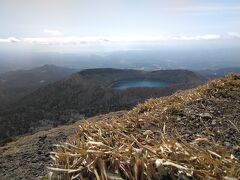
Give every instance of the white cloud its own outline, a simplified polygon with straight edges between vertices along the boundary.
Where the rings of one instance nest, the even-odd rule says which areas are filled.
[[[44,33],[48,34],[52,36],[60,36],[65,35],[61,32],[56,30],[44,29]]]
[[[236,38],[240,38],[240,34],[239,33],[235,33],[231,32],[233,33],[227,33],[226,35],[212,34],[207,34],[192,36],[157,36],[159,37],[153,36],[142,36],[132,37],[134,36],[128,37],[111,37],[113,36],[105,37],[90,37],[72,36],[68,36],[40,37],[33,37],[16,38],[12,37],[5,39],[0,39],[0,43],[22,43],[29,44],[50,45],[68,45],[83,44],[87,44],[118,43],[142,43],[146,42],[151,43],[156,43],[164,41],[197,41],[218,40],[223,40]]]
[[[0,43],[8,43],[10,41],[7,39],[0,39]]]
[[[71,36],[59,37],[39,38],[23,38],[22,41],[27,43],[40,44],[47,44],[51,45],[58,44],[85,44],[90,43],[88,44],[99,43],[126,43],[131,42],[129,43],[140,42],[151,42],[172,41],[183,41],[204,40],[214,40],[221,39],[221,36],[217,34],[205,34],[207,35],[189,36],[185,36],[173,37],[169,36],[149,37],[144,37],[146,36],[138,37],[87,37]]]
[[[18,39],[13,37],[10,37],[6,39],[0,39],[0,43],[14,43],[22,41]]]
[[[34,44],[45,44],[52,45],[57,44],[55,45],[72,44],[77,44],[94,43],[103,42],[104,40],[100,38],[94,37],[86,37],[70,36],[66,36],[64,37],[52,37],[34,38],[22,38],[22,42]]]
[[[240,33],[232,32],[230,32],[227,34],[233,38],[240,38]]]
[[[221,39],[221,35],[215,34],[208,34],[204,35],[190,36],[183,36],[172,38],[175,40],[189,40],[187,41],[192,40],[214,40]]]
[[[187,12],[191,13],[198,12],[221,12],[225,11],[234,12],[238,12],[240,11],[240,7],[238,6],[225,6],[227,7],[219,6],[212,7],[204,6],[196,6],[198,7],[194,6],[192,6],[187,7],[178,7],[172,8],[168,8],[166,9],[170,11]]]

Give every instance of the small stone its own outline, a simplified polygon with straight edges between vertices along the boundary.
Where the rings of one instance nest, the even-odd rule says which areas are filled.
[[[198,115],[203,118],[211,119],[212,117],[210,113],[202,113]]]
[[[217,124],[216,120],[214,120],[211,122],[212,125],[216,125]]]
[[[181,117],[179,116],[177,116],[177,121],[181,121]]]
[[[151,130],[147,130],[143,133],[145,135],[149,135],[153,133]]]
[[[224,142],[224,145],[227,147],[231,147],[231,144],[228,142]]]

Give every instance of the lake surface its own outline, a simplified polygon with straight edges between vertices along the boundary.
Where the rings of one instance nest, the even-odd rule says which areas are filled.
[[[118,89],[122,90],[135,87],[166,87],[167,85],[167,83],[160,80],[156,80],[142,79],[136,79],[132,80],[127,80],[119,81],[113,84],[111,88]]]

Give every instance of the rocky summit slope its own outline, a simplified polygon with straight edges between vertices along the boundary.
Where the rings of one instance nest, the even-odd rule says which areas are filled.
[[[50,179],[54,180],[57,179],[67,180],[72,178],[77,179],[191,179],[238,179],[240,176],[240,131],[240,74],[235,74],[223,79],[211,81],[207,84],[191,90],[179,91],[171,96],[148,100],[144,103],[138,105],[129,112],[114,113],[103,116],[97,116],[85,122],[78,122],[74,125],[61,127],[29,136],[19,138],[16,142],[12,142],[0,148],[0,166],[1,170],[0,179],[35,179],[47,172]],[[45,170],[47,165],[48,171]],[[69,135],[69,139],[65,137]]]
[[[50,164],[50,151],[53,151],[54,145],[60,142],[64,142],[67,138],[67,137],[71,136],[75,134],[78,128],[78,125],[83,121],[79,121],[71,125],[67,125],[54,128],[48,131],[41,131],[32,135],[27,136],[19,137],[13,142],[9,143],[4,146],[0,147],[0,180],[32,180],[41,179],[41,177],[47,174],[46,168],[46,164]],[[119,117],[126,113],[125,111],[120,111],[118,112],[111,113],[104,115],[102,115],[87,119],[87,121],[93,121],[95,122],[101,120],[106,120],[111,118],[115,116]]]
[[[240,163],[239,159],[240,141],[240,74],[236,75],[232,75],[225,79],[217,80],[211,82],[194,90],[179,92],[171,96],[158,99],[151,99],[144,103],[137,106],[125,116],[118,118],[114,117],[106,121],[100,121],[96,123],[84,123],[80,125],[79,132],[65,143],[58,145],[54,152],[51,153],[52,163],[49,168],[49,179],[132,179],[136,180],[151,179],[236,179],[240,177]]]

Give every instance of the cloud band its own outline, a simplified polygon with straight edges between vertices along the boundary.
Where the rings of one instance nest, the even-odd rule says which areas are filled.
[[[209,34],[193,36],[178,36],[170,37],[172,36],[151,37],[91,37],[69,36],[44,37],[26,38],[19,38],[11,37],[4,39],[0,39],[0,43],[24,43],[31,44],[52,45],[58,45],[79,44],[83,44],[104,43],[137,43],[144,42],[155,43],[165,41],[191,41],[210,40],[231,39],[240,39],[240,35],[239,33],[231,32],[224,36],[222,36],[218,34]]]

